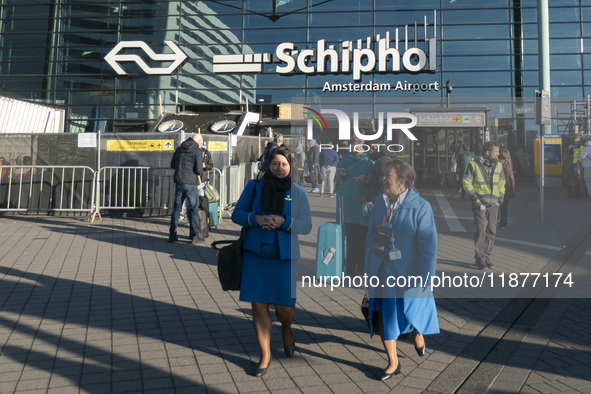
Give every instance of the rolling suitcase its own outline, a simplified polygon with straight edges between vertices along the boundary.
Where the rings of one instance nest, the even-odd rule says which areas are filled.
[[[318,235],[316,261],[316,278],[323,280],[326,277],[341,277],[343,270],[343,235],[341,225],[333,222],[323,223],[319,228]]]
[[[208,211],[209,223],[210,228],[215,228],[219,223],[219,209],[218,211],[219,203],[217,202],[210,202],[208,207]]]
[[[341,200],[338,211],[338,222],[328,222],[323,224],[319,227],[318,234],[316,260],[316,278],[323,279],[327,276],[330,277],[336,276],[341,277],[346,260],[345,250],[346,240],[342,225],[344,221],[343,205]]]

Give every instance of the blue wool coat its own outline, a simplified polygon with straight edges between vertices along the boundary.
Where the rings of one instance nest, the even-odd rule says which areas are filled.
[[[297,234],[308,234],[312,228],[311,216],[306,189],[294,183],[291,189],[285,193],[284,210],[282,215],[286,219],[282,227],[274,230],[265,230],[256,224],[255,215],[264,215],[269,213],[261,209],[261,194],[263,181],[250,180],[247,184],[238,201],[232,215],[232,221],[249,229],[245,237],[243,246],[245,250],[260,254],[262,243],[274,244],[278,241],[281,260],[300,259],[300,248]],[[251,211],[249,208],[253,192],[256,186],[256,195]]]
[[[363,215],[361,207],[361,198],[367,194],[368,190],[367,185],[361,185],[356,182],[354,178],[363,175],[371,176],[374,162],[368,158],[365,153],[358,156],[351,152],[344,155],[338,166],[337,173],[337,179],[343,181],[337,190],[337,216],[340,211],[340,205],[342,200],[344,215],[344,223],[350,223],[363,225],[367,226],[369,217]],[[343,167],[347,170],[349,176],[341,178],[340,171]]]
[[[375,254],[378,229],[388,209],[383,195],[377,196],[371,213],[365,255],[365,269],[369,277],[378,276],[383,287],[369,287],[369,300],[370,315],[376,307],[382,311],[386,339],[396,339],[400,334],[416,330],[421,334],[430,334],[439,332],[435,302],[430,287],[425,291],[419,282],[413,283],[412,276],[426,279],[435,275],[437,250],[437,233],[432,208],[416,191],[410,189],[402,204],[395,210],[391,220],[395,247],[400,250],[402,257],[398,260],[389,261],[386,256],[392,249],[390,241],[382,258]],[[386,277],[404,278],[407,282],[406,287],[389,287],[386,283]],[[373,332],[372,326],[369,333]]]

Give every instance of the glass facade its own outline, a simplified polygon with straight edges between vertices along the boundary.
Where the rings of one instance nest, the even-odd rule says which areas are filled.
[[[366,84],[437,83],[440,89],[414,91],[368,90],[349,93],[365,99],[397,96],[402,100],[415,101],[420,98],[442,105],[446,101],[445,83],[451,79],[453,104],[497,100],[506,103],[490,109],[495,117],[517,118],[520,114],[518,98],[532,98],[538,84],[537,0],[372,0],[245,0],[193,1],[119,0],[0,0],[0,95],[69,106],[70,131],[89,130],[101,120],[120,119],[153,119],[161,113],[194,108],[235,108],[241,104],[272,106],[298,99],[312,100],[343,96],[343,92],[327,91],[326,85]],[[388,37],[393,47],[398,30],[401,57],[405,46],[429,49],[426,40],[435,36],[436,72],[363,72],[356,82],[351,73],[342,71],[280,74],[276,72],[277,62],[262,62],[262,72],[214,72],[213,57],[224,55],[274,54],[279,43],[292,43],[299,52],[316,47],[321,39],[338,49],[349,40],[357,48],[367,47],[377,54],[378,39]],[[591,0],[556,0],[550,2],[550,38],[551,96],[558,101],[580,99],[591,94],[591,58],[584,50],[591,47]],[[174,43],[187,56],[181,65],[162,75],[150,75],[135,61],[117,60],[126,74],[118,74],[105,58],[119,42],[142,41],[157,55],[173,55],[173,48],[164,41]],[[142,59],[147,68],[169,67],[171,60],[163,61],[136,46],[116,53]],[[515,128],[532,128],[533,123],[526,121]],[[310,66],[314,59],[310,58],[299,67]],[[361,65],[367,64],[369,58],[361,58]],[[393,67],[391,57],[385,70]],[[411,57],[410,63],[416,64],[417,58]]]

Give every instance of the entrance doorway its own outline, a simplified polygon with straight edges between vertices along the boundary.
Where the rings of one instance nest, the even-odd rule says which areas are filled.
[[[415,128],[415,135],[418,140],[414,142],[414,161],[413,166],[417,174],[417,183],[436,183],[442,185],[448,184],[455,186],[455,175],[451,173],[452,157],[460,145],[465,145],[467,149],[475,154],[480,145],[480,129],[476,128],[458,128],[454,129],[442,128]]]
[[[414,129],[417,140],[413,142],[411,160],[417,174],[417,183],[435,183],[441,185],[457,186],[455,174],[451,172],[452,157],[460,145],[465,145],[474,155],[478,154],[483,144],[489,109],[485,107],[455,107],[451,108],[411,108],[410,112],[417,116],[417,124]]]

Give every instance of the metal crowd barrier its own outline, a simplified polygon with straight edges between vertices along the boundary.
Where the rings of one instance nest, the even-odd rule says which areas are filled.
[[[94,170],[86,166],[62,166],[0,165],[0,211],[12,211],[57,212],[62,211],[77,212],[92,211],[94,200]]]
[[[143,210],[153,214],[167,214],[174,204],[174,170],[167,168],[105,166],[96,171],[86,166],[35,166],[15,165],[11,166],[1,165],[0,170],[0,211],[79,211],[92,213],[91,222],[103,210]],[[211,185],[219,191],[220,197],[219,206],[221,215],[229,215],[248,181],[257,177],[258,171],[258,163],[246,163],[225,167],[220,170],[215,168],[209,171],[206,177]]]
[[[229,212],[238,200],[247,183],[252,179],[256,179],[258,172],[258,162],[246,163],[224,167],[222,170],[224,181],[223,185],[225,186],[220,191],[220,195],[223,192],[226,199],[223,206],[225,212]]]
[[[213,170],[208,171],[206,179],[208,179],[208,182],[218,191],[220,198],[218,206],[219,208],[219,217],[221,220],[226,204],[227,198],[224,192],[224,176],[222,171],[216,168],[211,169]]]
[[[148,197],[149,193],[149,173],[150,167],[128,167],[109,166],[101,168],[96,175],[97,199],[96,203],[98,208],[113,209],[128,209],[147,208]]]

